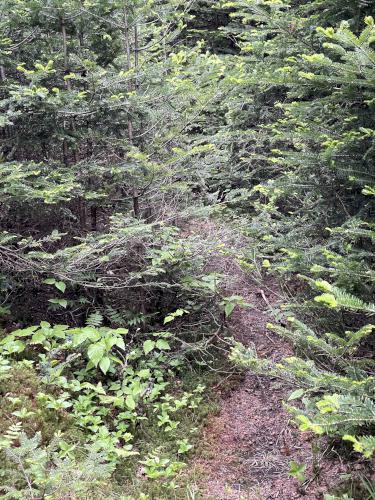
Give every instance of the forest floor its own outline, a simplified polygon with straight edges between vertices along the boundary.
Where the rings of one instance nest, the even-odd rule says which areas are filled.
[[[325,493],[335,491],[345,480],[345,476],[353,465],[353,461],[345,463],[335,451],[333,444],[324,439],[319,441],[310,433],[302,433],[290,423],[290,416],[283,406],[283,401],[287,400],[293,388],[281,381],[273,378],[260,377],[247,372],[231,390],[220,393],[220,386],[216,389],[221,400],[219,413],[211,417],[205,429],[198,455],[191,465],[191,470],[196,471],[202,479],[198,482],[201,498],[220,500],[323,499]],[[293,355],[293,348],[277,335],[267,330],[266,324],[272,320],[272,309],[283,301],[276,284],[270,280],[257,284],[244,272],[233,257],[218,256],[213,258],[209,270],[227,274],[231,279],[225,286],[226,295],[242,295],[252,308],[235,308],[228,325],[229,334],[245,345],[255,348],[259,357],[266,357],[276,362],[287,356]],[[305,475],[308,480],[302,485],[295,478],[288,476],[291,461],[306,465]],[[208,238],[211,231],[213,238],[216,229],[213,225],[203,228]],[[199,226],[191,232],[203,232]],[[354,468],[363,468],[359,462]]]

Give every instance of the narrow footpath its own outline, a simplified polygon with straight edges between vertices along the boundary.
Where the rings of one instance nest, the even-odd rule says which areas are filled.
[[[229,500],[262,500],[323,499],[327,492],[332,493],[348,470],[331,446],[323,438],[317,448],[315,437],[310,433],[301,433],[290,421],[290,415],[284,408],[283,404],[293,389],[279,380],[256,376],[248,372],[236,387],[221,400],[220,414],[211,418],[206,427],[201,448],[206,451],[191,464],[203,477],[199,486],[202,499]],[[229,332],[237,340],[256,349],[259,357],[266,357],[276,362],[287,356],[293,355],[293,349],[286,341],[267,329],[266,324],[273,320],[271,312],[282,300],[276,284],[270,281],[259,286],[244,273],[234,258],[217,256],[210,262],[210,269],[227,275],[230,279],[225,287],[226,295],[241,295],[253,308],[236,308],[229,321]],[[292,460],[306,465],[307,484],[302,485],[288,474]],[[217,227],[210,225],[204,232],[212,232],[212,238],[217,237]]]

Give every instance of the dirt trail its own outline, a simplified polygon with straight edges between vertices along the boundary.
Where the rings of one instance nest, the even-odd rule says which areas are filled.
[[[204,478],[199,486],[203,499],[230,500],[323,499],[326,492],[332,491],[347,467],[330,448],[320,450],[318,454],[312,451],[312,436],[307,433],[301,433],[289,424],[290,416],[284,409],[282,402],[288,398],[292,389],[278,380],[260,377],[247,373],[241,383],[221,401],[221,409],[219,415],[211,418],[205,430],[203,441],[204,456],[197,458],[193,466],[203,472]],[[247,302],[253,305],[251,309],[236,308],[230,319],[229,329],[234,338],[246,345],[255,347],[259,357],[267,357],[275,361],[294,354],[291,346],[284,340],[266,329],[266,323],[272,320],[271,309],[281,301],[274,283],[264,283],[261,288],[250,281],[232,257],[217,257],[211,262],[210,267],[231,277],[226,292],[243,296]],[[307,464],[306,476],[313,479],[307,487],[302,488],[298,481],[288,475],[291,461]]]

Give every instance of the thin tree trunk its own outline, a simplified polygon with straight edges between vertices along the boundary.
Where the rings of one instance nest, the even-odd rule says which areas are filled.
[[[131,66],[131,58],[130,39],[128,17],[126,10],[125,8],[124,11],[124,18],[125,32],[124,43],[125,47],[125,51],[127,58],[127,70],[130,70]]]
[[[97,231],[97,217],[98,207],[96,206],[92,206],[90,207],[91,223],[91,230],[93,231]]]
[[[65,22],[63,17],[61,20],[61,30],[63,46],[64,68],[64,75],[68,75],[68,57],[67,38],[66,27]],[[69,166],[68,148],[68,144],[66,138],[63,138],[63,161],[65,166]],[[71,88],[69,79],[64,79],[64,85],[68,91]],[[66,122],[64,119],[63,126],[64,132],[66,129]]]
[[[128,16],[125,8],[124,10],[124,21],[125,29],[124,44],[124,48],[126,55],[127,60],[126,65],[128,72],[132,66],[131,57],[130,36],[129,29]],[[134,134],[133,125],[131,118],[130,113],[128,113],[128,136],[130,144],[134,143],[133,142],[133,138]],[[133,87],[131,79],[129,80],[128,89],[130,93],[133,89]]]
[[[139,29],[137,24],[135,24],[134,33],[134,63],[136,70],[136,83],[137,81],[137,72],[139,65],[139,42],[138,44],[139,36]]]
[[[135,187],[133,190],[132,196],[133,202],[133,209],[134,217],[139,219],[140,217],[139,195],[138,191]]]
[[[69,159],[68,148],[68,144],[66,138],[64,138],[63,141],[63,162],[66,167],[70,166],[69,165]],[[65,131],[66,124],[64,120],[63,127]]]
[[[124,8],[124,21],[125,29],[124,44],[124,48],[126,55],[127,60],[126,65],[128,72],[132,66],[131,55],[130,36],[129,29],[128,16],[126,11]],[[140,218],[139,194],[137,188],[133,187],[132,193],[133,213],[135,218]],[[131,145],[133,144],[134,134],[133,123],[129,112],[128,114],[128,138]],[[138,67],[138,52],[135,47],[135,54],[134,56],[135,66]],[[133,83],[131,79],[129,79],[128,88],[130,93],[133,89]],[[135,33],[135,46],[137,43],[138,37],[136,28]]]

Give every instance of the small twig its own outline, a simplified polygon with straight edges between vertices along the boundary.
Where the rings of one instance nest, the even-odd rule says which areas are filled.
[[[261,289],[259,289],[259,293],[260,293],[263,299],[269,308],[272,310],[272,307],[269,301],[265,295],[264,291]]]

